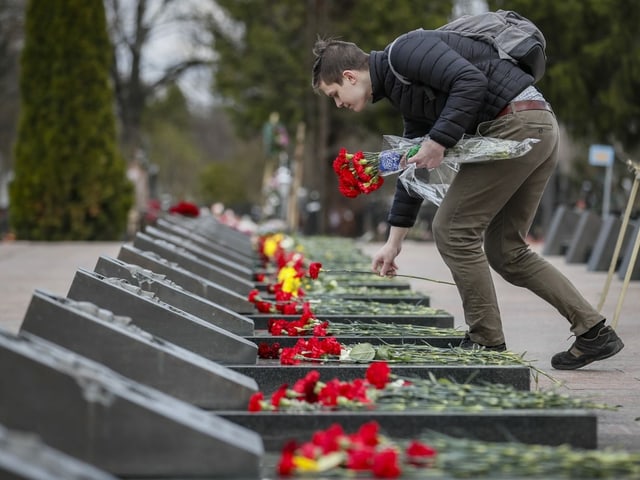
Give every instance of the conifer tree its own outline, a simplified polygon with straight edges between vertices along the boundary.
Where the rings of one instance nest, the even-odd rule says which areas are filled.
[[[127,216],[132,200],[132,186],[126,177],[125,164],[117,149],[116,127],[113,92],[110,83],[111,52],[102,0],[30,0],[26,9],[25,42],[21,60],[20,95],[21,103],[18,130],[15,148],[15,176],[10,188],[10,223],[19,239],[55,241],[60,240],[116,240],[124,234]]]

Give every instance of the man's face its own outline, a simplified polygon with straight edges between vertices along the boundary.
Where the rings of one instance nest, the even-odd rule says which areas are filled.
[[[343,74],[343,81],[341,85],[337,83],[327,84],[321,82],[319,88],[324,94],[333,99],[338,108],[347,108],[355,112],[359,112],[363,110],[367,104],[371,96],[370,90],[367,85],[361,72],[346,70]]]

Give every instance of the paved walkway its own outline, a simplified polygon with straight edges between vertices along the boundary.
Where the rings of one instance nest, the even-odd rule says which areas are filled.
[[[599,445],[640,451],[640,282],[631,282],[626,293],[616,329],[626,346],[618,355],[607,360],[595,363],[576,371],[558,371],[551,368],[550,359],[553,354],[569,348],[574,338],[570,338],[569,325],[556,310],[528,291],[511,285],[494,274],[508,349],[523,354],[538,367],[563,384],[561,389],[572,395],[582,395],[608,404],[622,406],[616,411],[599,412]],[[452,281],[451,275],[441,259],[433,243],[406,242],[398,259],[399,273]],[[585,264],[567,264],[562,256],[545,257],[569,278],[593,305],[598,305],[608,272],[589,272]],[[463,312],[456,287],[418,280],[410,280],[413,289],[430,294],[432,307],[444,309],[454,315],[456,326],[464,327]],[[604,315],[612,320],[622,288],[622,282],[614,275],[603,309]],[[363,252],[373,255],[381,244],[363,244]],[[553,383],[544,376],[540,376],[539,384],[540,388],[552,388]],[[542,251],[542,244],[532,246],[537,251]]]
[[[556,352],[567,349],[572,342],[567,323],[550,307],[529,292],[508,284],[496,276],[496,282],[508,345],[511,350],[526,353],[525,358],[536,361],[535,365],[563,383],[562,388],[572,395],[581,395],[613,405],[622,406],[616,411],[599,413],[599,446],[640,450],[640,282],[632,282],[627,292],[616,329],[626,344],[625,349],[615,357],[572,372],[555,371],[550,368],[549,359]],[[99,255],[117,257],[121,243],[40,243],[15,242],[0,244],[0,328],[14,332],[18,331],[34,290],[41,289],[59,295],[66,295],[78,267],[93,270]],[[400,274],[424,276],[451,281],[450,274],[441,260],[433,244],[429,242],[407,242],[398,260]],[[563,257],[547,257],[550,261],[567,275],[593,304],[597,304],[606,279],[606,272],[588,272],[585,264],[567,265]],[[454,315],[457,326],[464,326],[462,311],[455,287],[426,282],[422,280],[411,280],[412,289],[430,294],[432,306],[443,309]],[[610,319],[613,315],[623,283],[615,276],[603,311]],[[363,251],[372,255],[381,244],[363,244]],[[540,377],[539,387],[550,388],[552,383],[545,377]]]

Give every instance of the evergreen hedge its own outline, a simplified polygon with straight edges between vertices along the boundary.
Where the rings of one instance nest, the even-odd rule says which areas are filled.
[[[21,106],[16,143],[14,148],[15,162],[14,180],[10,187],[10,223],[18,239],[55,241],[64,240],[114,240],[123,238],[126,227],[127,214],[132,202],[132,186],[126,177],[126,165],[118,150],[113,92],[109,75],[112,51],[107,31],[103,0],[30,0],[26,9],[25,43],[22,54],[20,84]]]

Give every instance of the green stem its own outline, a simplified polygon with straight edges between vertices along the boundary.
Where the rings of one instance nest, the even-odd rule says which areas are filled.
[[[395,275],[387,275],[388,278],[401,277],[405,278],[409,278],[428,281],[436,283],[451,285],[455,285],[455,283],[447,281],[434,279],[426,277],[415,276],[413,275],[393,274]],[[380,275],[378,273],[371,271],[342,270],[332,270],[320,269],[321,272],[332,273],[344,273],[365,274]]]

